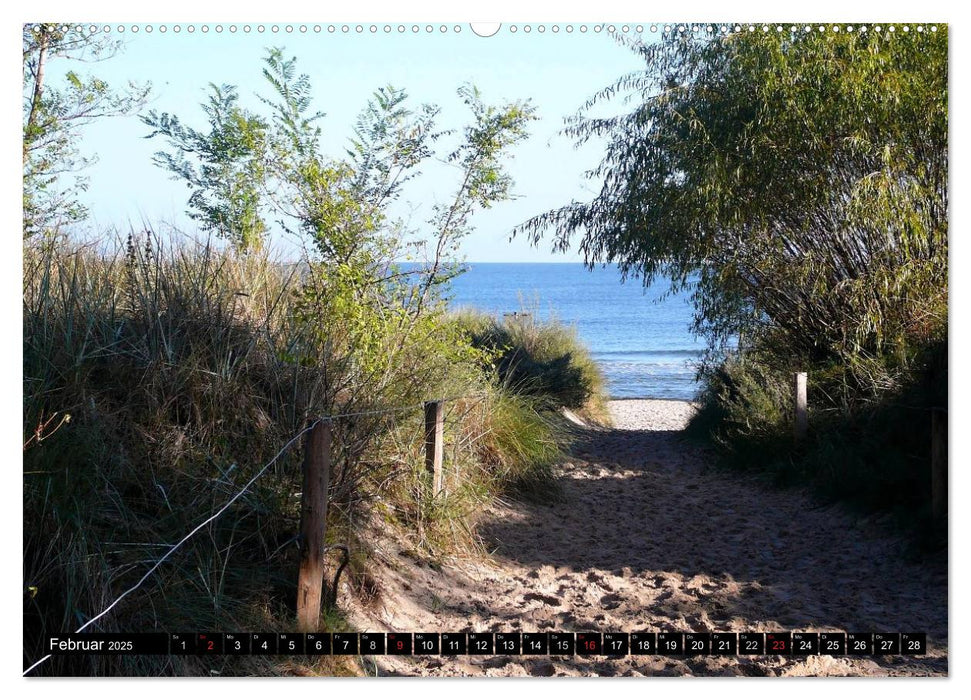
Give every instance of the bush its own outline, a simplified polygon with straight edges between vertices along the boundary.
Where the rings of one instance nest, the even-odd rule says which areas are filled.
[[[808,371],[810,431],[803,444],[794,446],[792,432],[791,372],[767,369],[769,363],[754,353],[743,359],[734,356],[707,373],[701,409],[688,428],[695,437],[710,438],[719,448],[725,463],[733,468],[758,471],[771,476],[777,483],[810,485],[823,499],[843,501],[866,512],[889,513],[925,547],[938,548],[947,536],[942,527],[930,521],[930,480],[931,408],[947,406],[947,338],[932,343],[914,358],[912,371],[898,378],[894,389],[863,399],[859,386],[848,388],[845,383],[855,377],[839,366],[824,366]]]
[[[767,443],[784,442],[780,429],[792,412],[786,408],[790,390],[783,377],[767,370],[757,362],[741,356],[732,356],[707,374],[700,398],[701,407],[690,423],[689,432],[710,437],[719,447],[744,462],[749,450],[762,451]]]
[[[507,316],[502,319],[478,312],[465,310],[455,315],[455,322],[468,336],[473,346],[485,352],[501,383],[517,393],[533,398],[541,407],[554,410],[563,407],[580,411],[597,423],[606,419],[604,380],[599,368],[584,345],[579,341],[575,328],[558,323],[555,319],[545,323],[537,321],[534,314],[530,313]]]

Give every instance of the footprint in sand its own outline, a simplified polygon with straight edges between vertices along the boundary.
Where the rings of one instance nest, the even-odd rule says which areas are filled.
[[[502,668],[507,665],[513,660],[508,657],[500,656],[498,657],[492,657],[482,660],[479,665],[483,668],[488,669],[495,669]]]
[[[530,675],[537,677],[552,677],[556,672],[556,666],[551,662],[546,660],[542,660],[528,665]]]
[[[603,596],[600,600],[600,604],[607,610],[613,610],[621,606],[623,598],[615,593],[610,593]]]
[[[556,617],[559,619],[561,626],[565,627],[572,625],[577,622],[577,617],[573,613],[568,611],[569,612],[558,613]]]
[[[538,601],[550,606],[560,606],[562,603],[561,599],[556,597],[537,593],[526,593],[523,598],[524,602]]]
[[[603,586],[604,582],[603,575],[596,571],[591,571],[586,575],[586,580],[592,583]]]

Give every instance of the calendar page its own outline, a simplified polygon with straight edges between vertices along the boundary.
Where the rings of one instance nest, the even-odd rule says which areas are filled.
[[[496,677],[948,676],[949,27],[946,22],[651,21],[649,7],[631,7],[605,21],[434,21],[420,11],[411,20],[303,21],[113,21],[27,22],[22,26],[23,240],[23,674],[28,677]]]

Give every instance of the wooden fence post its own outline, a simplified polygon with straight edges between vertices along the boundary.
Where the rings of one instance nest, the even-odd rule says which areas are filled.
[[[433,494],[437,495],[442,489],[443,438],[444,418],[444,404],[442,400],[425,402],[425,466],[431,477]]]
[[[931,502],[933,519],[940,520],[948,511],[947,487],[948,475],[948,418],[947,409],[931,409],[931,475],[932,485]]]
[[[793,374],[794,380],[794,436],[796,443],[800,442],[806,437],[808,430],[807,395],[807,372],[798,372]]]
[[[324,547],[328,498],[330,462],[331,458],[331,426],[328,420],[321,420],[310,430],[305,441],[303,485],[301,512],[300,566],[297,590],[297,618],[299,631],[312,632],[317,630],[321,606],[324,571]]]

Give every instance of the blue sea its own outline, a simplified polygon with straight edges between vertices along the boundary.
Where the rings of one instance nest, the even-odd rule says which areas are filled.
[[[704,346],[690,331],[693,308],[686,293],[661,298],[667,290],[666,281],[659,281],[646,289],[638,278],[622,283],[620,274],[615,266],[589,270],[579,263],[468,263],[466,272],[451,282],[450,308],[473,308],[499,315],[515,312],[530,312],[545,320],[551,317],[575,327],[603,371],[611,398],[662,398],[687,400],[694,398],[698,388],[695,378],[695,369]]]

